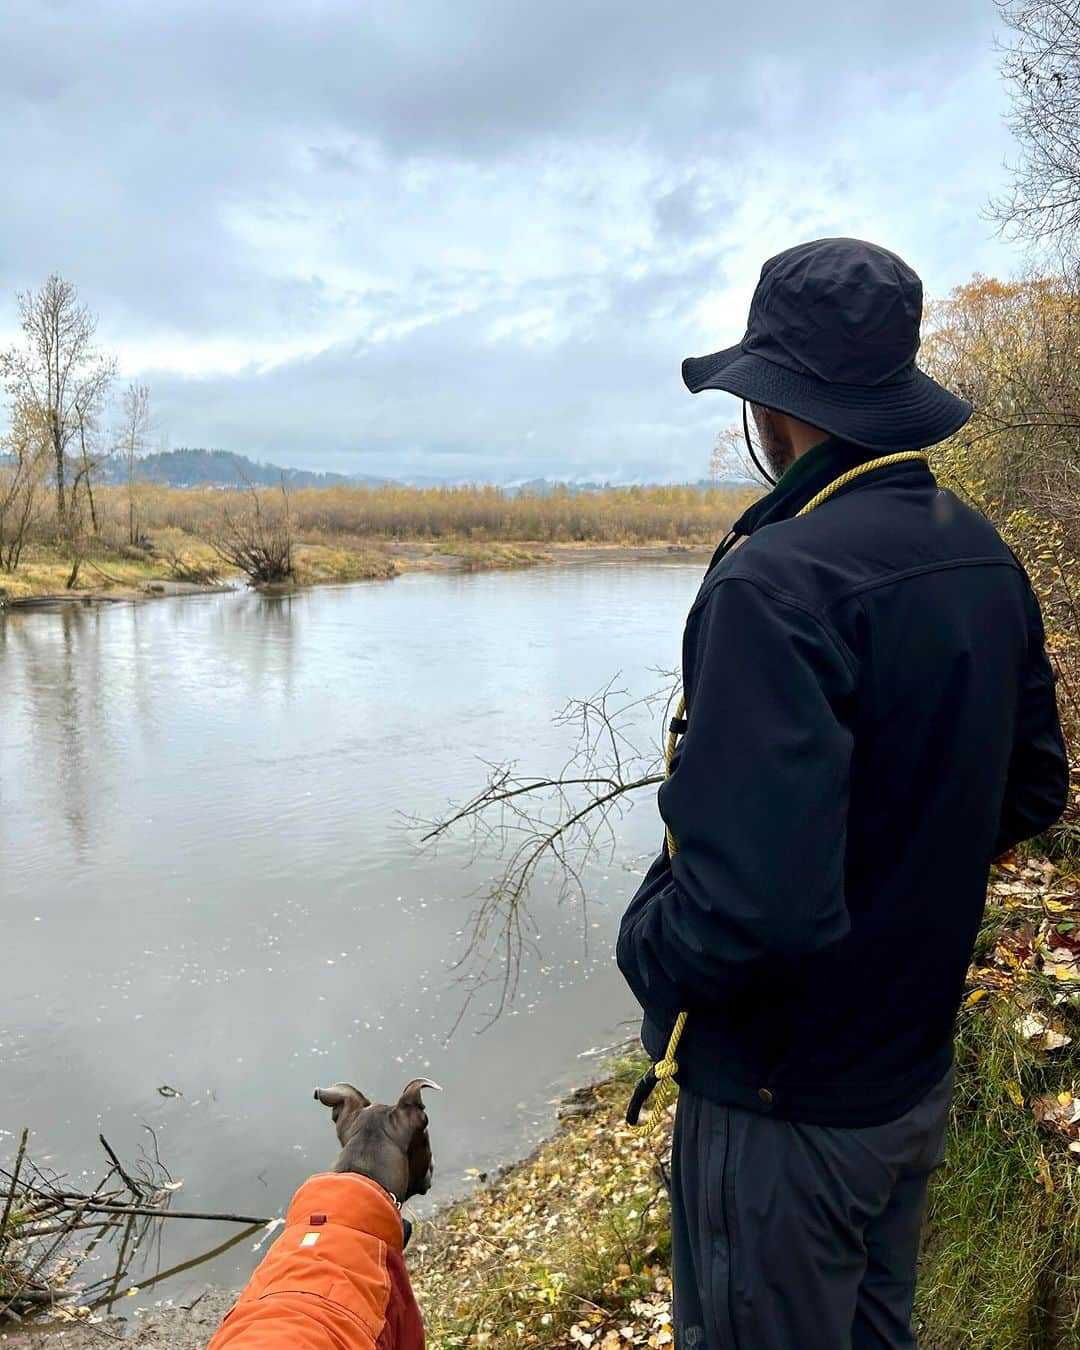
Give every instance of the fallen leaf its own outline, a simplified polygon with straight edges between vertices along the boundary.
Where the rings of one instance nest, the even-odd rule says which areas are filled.
[[[1037,1042],[1037,1047],[1048,1051],[1062,1048],[1071,1043],[1072,1039],[1058,1026],[1050,1023],[1036,1012],[1029,1012],[1014,1021],[1015,1031],[1026,1040]]]

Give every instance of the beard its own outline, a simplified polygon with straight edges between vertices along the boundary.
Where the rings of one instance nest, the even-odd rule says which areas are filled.
[[[774,478],[780,479],[796,458],[794,447],[789,437],[782,432],[775,422],[769,409],[756,404],[750,404],[751,410],[765,460]]]

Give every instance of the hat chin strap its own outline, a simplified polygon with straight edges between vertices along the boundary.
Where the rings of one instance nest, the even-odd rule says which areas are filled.
[[[747,399],[742,400],[742,412],[744,436],[748,452],[755,466],[770,485],[775,486],[778,481],[760,462],[754,449],[749,431]]]

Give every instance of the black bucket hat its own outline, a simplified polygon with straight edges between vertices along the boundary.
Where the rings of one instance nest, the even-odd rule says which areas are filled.
[[[746,334],[738,345],[707,356],[687,358],[682,365],[683,380],[692,393],[718,388],[747,401],[784,412],[861,447],[886,450],[918,449],[935,444],[957,431],[971,417],[971,405],[947,391],[915,365],[922,311],[922,284],[916,273],[896,255],[879,246],[855,239],[831,238],[800,244],[766,261],[751,303]]]

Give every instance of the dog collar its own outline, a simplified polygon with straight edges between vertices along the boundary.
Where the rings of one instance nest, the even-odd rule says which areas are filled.
[[[396,1195],[375,1178],[367,1174],[351,1169],[355,1175],[361,1176],[375,1184],[391,1201],[400,1214],[402,1206],[402,1201],[398,1199]]]

